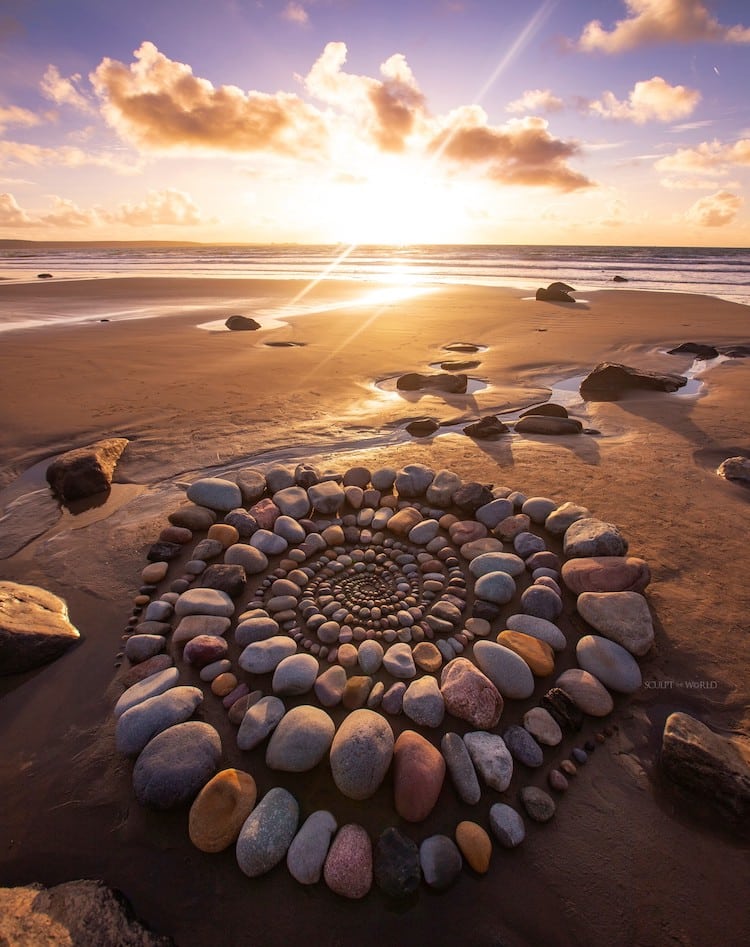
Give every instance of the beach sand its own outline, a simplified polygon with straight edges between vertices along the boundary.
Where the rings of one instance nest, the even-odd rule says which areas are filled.
[[[36,672],[0,679],[0,886],[98,877],[126,894],[139,918],[183,947],[220,942],[274,947],[307,939],[316,945],[452,943],[490,947],[741,944],[746,936],[747,838],[667,784],[658,765],[661,730],[671,711],[687,711],[722,733],[749,732],[750,710],[746,529],[750,491],[717,477],[714,470],[725,457],[750,454],[747,423],[750,359],[732,359],[709,369],[700,397],[647,393],[570,409],[593,433],[574,437],[508,436],[494,442],[474,441],[457,431],[415,441],[402,431],[407,419],[426,415],[453,424],[547,400],[551,386],[610,360],[652,370],[685,372],[693,359],[663,352],[684,341],[724,344],[750,343],[749,309],[708,297],[620,290],[596,292],[574,306],[535,302],[516,290],[443,285],[409,298],[366,298],[371,286],[322,282],[296,304],[308,310],[273,329],[240,333],[196,328],[235,312],[268,314],[295,299],[305,284],[280,281],[99,279],[0,284],[0,305],[18,321],[59,313],[85,322],[3,333],[0,344],[0,503],[6,507],[36,488],[39,492],[10,508],[5,546],[22,548],[0,561],[3,578],[41,585],[65,597],[84,641],[58,661]],[[617,698],[612,720],[619,728],[572,781],[550,825],[530,826],[525,844],[510,853],[495,846],[490,872],[482,878],[465,869],[451,890],[439,895],[422,886],[415,902],[395,909],[376,889],[362,902],[345,902],[324,887],[301,888],[282,866],[251,882],[236,867],[233,850],[209,857],[187,840],[187,810],[159,813],[141,809],[132,795],[131,764],[114,750],[111,708],[120,691],[115,662],[147,550],[191,480],[203,472],[277,463],[339,469],[424,463],[472,479],[587,506],[597,517],[616,524],[654,573],[647,595],[655,619],[656,643],[641,663],[645,686],[631,698]],[[61,451],[114,435],[130,438],[108,502],[77,517],[59,515],[43,489],[46,461]],[[330,805],[340,822],[361,821],[374,835],[388,823],[388,786],[367,806],[331,796],[330,778],[273,776],[262,766],[263,750],[239,754],[220,708],[206,700],[204,717],[221,729],[228,765],[247,765],[263,792],[278,783],[302,797],[304,813]],[[400,394],[378,388],[374,382],[464,356],[482,362],[468,373],[488,386],[468,396]],[[487,825],[490,791],[476,808],[462,806],[447,783],[428,829],[450,835],[462,817]],[[456,341],[488,347],[474,357],[443,350]],[[597,721],[588,720],[578,742],[593,735]]]

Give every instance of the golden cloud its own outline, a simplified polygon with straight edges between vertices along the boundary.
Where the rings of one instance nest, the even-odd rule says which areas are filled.
[[[17,125],[25,127],[32,127],[41,123],[41,119],[33,112],[27,109],[16,106],[0,106],[0,133],[4,132],[6,127],[10,125]]]
[[[563,100],[556,96],[548,89],[525,90],[521,97],[509,103],[506,107],[507,112],[519,114],[531,112],[556,112],[562,110],[564,106]]]
[[[56,148],[47,147],[13,141],[0,141],[0,166],[16,164],[26,164],[34,166],[57,165],[72,168],[78,168],[90,165],[107,168],[121,174],[129,175],[138,173],[141,169],[140,163],[107,153],[90,152],[74,146],[63,146]]]
[[[654,163],[657,171],[693,174],[726,174],[732,166],[750,167],[750,138],[745,138],[731,144],[724,144],[717,140],[702,143],[694,148],[683,148],[670,155],[661,158]]]
[[[33,225],[34,221],[18,204],[15,198],[11,193],[0,193],[0,227],[21,227]]]
[[[77,86],[81,79],[80,74],[75,74],[68,78],[62,77],[57,67],[50,63],[40,83],[40,88],[45,97],[59,105],[68,105],[89,114],[95,111],[90,102]]]
[[[705,196],[694,203],[684,215],[689,222],[705,227],[718,227],[725,226],[733,222],[743,202],[742,197],[725,190]]]
[[[108,220],[135,226],[168,225],[195,225],[203,222],[200,212],[190,195],[176,189],[169,188],[161,191],[149,191],[145,200],[136,204],[122,204],[115,213],[106,215]]]
[[[208,80],[194,76],[190,66],[170,60],[152,42],[144,42],[135,53],[136,61],[129,66],[106,57],[89,77],[102,102],[105,119],[122,137],[143,149],[161,151],[190,149],[210,153],[246,153],[264,151],[293,156],[317,155],[326,142],[326,126],[319,112],[293,94],[281,93],[270,95],[227,85],[215,87]]]
[[[648,45],[697,41],[741,44],[750,43],[750,29],[740,25],[728,27],[721,25],[700,0],[624,0],[629,16],[616,22],[612,30],[607,31],[598,19],[590,22],[585,26],[576,46],[583,51],[601,51],[607,53],[617,53]]]
[[[619,101],[611,91],[603,92],[601,99],[589,102],[590,111],[603,117],[631,121],[638,125],[651,121],[668,122],[691,115],[701,98],[700,92],[681,85],[673,86],[657,75],[650,79],[636,82],[626,101]]]

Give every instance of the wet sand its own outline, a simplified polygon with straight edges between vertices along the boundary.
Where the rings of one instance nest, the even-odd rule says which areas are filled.
[[[553,382],[586,372],[605,358],[652,370],[685,372],[693,359],[662,352],[684,341],[724,344],[750,342],[748,308],[705,297],[620,290],[594,293],[576,306],[536,303],[515,290],[447,286],[404,300],[357,302],[368,288],[348,283],[321,284],[302,301],[311,310],[278,328],[248,333],[211,332],[195,326],[237,312],[268,312],[294,298],[304,284],[132,279],[0,285],[0,304],[21,319],[45,309],[86,317],[86,324],[15,331],[1,336],[0,502],[5,506],[40,482],[15,477],[60,451],[106,436],[129,436],[110,502],[82,519],[61,522],[0,562],[3,577],[42,585],[65,597],[84,642],[55,663],[33,673],[0,679],[0,783],[5,807],[0,826],[0,885],[99,877],[128,895],[139,918],[183,947],[217,942],[280,945],[311,938],[315,944],[459,943],[481,947],[743,943],[748,882],[747,840],[664,783],[657,763],[662,723],[673,710],[686,710],[721,732],[748,732],[750,645],[747,638],[746,527],[750,492],[714,475],[721,459],[750,452],[747,418],[750,360],[733,359],[711,369],[700,397],[642,393],[614,403],[587,403],[571,410],[594,434],[563,438],[510,436],[486,443],[453,433],[415,442],[402,431],[407,419],[427,414],[447,423],[544,401]],[[115,661],[147,548],[183,494],[178,484],[209,468],[267,465],[279,461],[337,469],[422,462],[472,479],[585,505],[601,518],[617,524],[654,573],[647,595],[655,617],[656,644],[641,663],[645,685],[633,698],[618,698],[612,719],[620,729],[577,774],[549,826],[530,826],[525,844],[511,853],[496,847],[487,877],[465,870],[452,890],[438,895],[422,886],[415,902],[395,909],[376,889],[362,902],[348,903],[322,886],[297,886],[283,866],[252,882],[238,871],[232,852],[205,856],[188,843],[185,811],[148,813],[133,800],[129,762],[114,753],[111,707],[119,691]],[[378,389],[374,382],[460,355],[442,348],[459,340],[487,346],[469,374],[489,385],[472,396],[397,394]],[[304,811],[329,804],[342,823],[362,820],[374,835],[391,806],[388,782],[367,808],[331,794],[330,779],[269,776],[259,751],[243,758],[263,792],[279,783],[304,797]],[[446,784],[428,830],[450,834],[461,817],[487,824],[490,791],[477,807],[463,807]],[[221,728],[228,766],[241,761],[222,711],[207,699],[204,718]],[[150,305],[171,307],[158,318],[120,319],[111,313]],[[29,522],[50,509],[42,491],[22,515]],[[526,703],[504,715],[502,724],[515,723]],[[268,347],[267,341],[299,341],[301,347]],[[598,729],[589,719],[577,744]]]

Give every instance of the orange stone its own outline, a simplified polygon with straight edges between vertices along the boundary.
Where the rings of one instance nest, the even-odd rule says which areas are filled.
[[[235,842],[242,826],[254,808],[257,796],[256,782],[250,774],[236,769],[226,769],[218,773],[205,785],[192,804],[189,815],[189,835],[192,842],[201,851],[213,853],[222,851]]]
[[[415,664],[422,670],[433,673],[438,671],[442,666],[443,658],[440,652],[436,646],[430,642],[426,641],[422,641],[415,646],[412,653]]]
[[[406,536],[412,528],[422,521],[424,518],[421,512],[413,507],[406,507],[393,515],[387,522],[386,527],[389,531],[402,536]]]
[[[471,821],[462,821],[456,826],[455,835],[457,844],[463,856],[473,870],[480,874],[486,873],[489,867],[492,851],[492,843],[486,831],[476,823]]]
[[[497,635],[497,642],[518,654],[528,665],[535,676],[544,677],[554,673],[554,652],[550,645],[543,641],[520,632],[506,630]]]
[[[213,539],[219,541],[225,549],[232,545],[238,543],[240,537],[237,529],[231,525],[223,523],[215,523],[209,529],[207,535],[208,539]]]
[[[211,683],[211,689],[214,694],[219,697],[225,697],[237,687],[238,681],[234,674],[227,672],[218,675]]]

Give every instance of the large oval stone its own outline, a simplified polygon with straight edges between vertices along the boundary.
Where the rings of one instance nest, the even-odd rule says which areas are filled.
[[[516,586],[512,576],[505,572],[496,571],[483,574],[475,581],[474,591],[477,598],[497,604],[505,604],[510,601],[516,593]]]
[[[241,668],[251,674],[265,674],[275,670],[283,659],[296,653],[297,645],[294,640],[282,635],[278,635],[267,639],[249,644],[240,655],[238,663]]]
[[[295,837],[287,853],[287,867],[291,875],[301,884],[315,884],[320,880],[333,835],[337,828],[337,823],[333,815],[325,810],[318,810],[310,815],[304,823]]]
[[[220,590],[207,588],[191,588],[180,595],[174,607],[175,615],[180,618],[194,614],[218,616],[231,618],[234,614],[235,606],[229,595]]]
[[[219,772],[203,787],[191,806],[189,817],[189,836],[193,844],[201,851],[212,853],[222,851],[235,842],[242,826],[254,807],[257,796],[257,789],[254,778],[248,773],[235,769],[227,769]]]
[[[570,559],[563,564],[562,577],[567,587],[576,594],[584,592],[610,592],[621,591],[642,592],[650,582],[651,574],[648,564],[642,559],[635,557],[605,556]]]
[[[372,885],[373,871],[372,845],[368,834],[362,826],[354,824],[347,824],[340,829],[333,840],[324,865],[324,879],[328,887],[337,894],[350,899],[360,899],[368,893]]]
[[[241,829],[236,844],[236,856],[239,867],[248,877],[257,877],[269,871],[283,859],[287,852],[296,832],[299,818],[299,809],[296,799],[283,787],[275,787],[268,792],[246,820]]]
[[[442,755],[432,744],[419,734],[413,731],[406,730],[402,732],[395,744],[393,757],[394,761],[394,786],[395,808],[400,817],[410,822],[421,822],[428,816],[437,802],[443,783],[446,766]]]
[[[582,618],[597,631],[607,638],[618,643],[632,654],[642,656],[650,650],[654,640],[654,628],[649,608],[645,598],[637,592],[621,591],[619,592],[584,592],[579,595],[577,601],[577,609]]]
[[[171,727],[155,736],[148,744],[137,759],[133,773],[133,784],[136,797],[140,804],[159,809],[168,809],[189,802],[216,772],[221,756],[221,742],[217,731],[207,723],[189,721]]]
[[[186,496],[195,504],[224,512],[228,512],[242,505],[242,494],[237,484],[222,478],[202,478],[189,485]]]
[[[549,620],[535,616],[524,614],[517,614],[508,617],[505,622],[506,629],[519,632],[531,636],[547,643],[556,651],[563,651],[568,643],[565,636],[558,626]]]
[[[503,697],[513,699],[525,699],[534,692],[534,679],[530,668],[520,656],[504,646],[489,641],[479,641],[474,643],[473,651],[475,659],[480,668],[494,685]]]
[[[170,727],[187,720],[203,700],[203,693],[198,687],[178,686],[136,704],[123,713],[116,722],[116,743],[118,751],[129,756],[137,756],[153,737]]]
[[[576,647],[576,656],[580,666],[591,673],[608,688],[626,694],[633,693],[642,686],[642,677],[639,666],[631,654],[618,644],[600,636],[589,635],[581,638]]]
[[[393,754],[394,744],[393,732],[387,721],[379,714],[367,709],[361,709],[353,712],[344,720],[334,738],[330,753],[330,763],[334,781],[339,790],[350,799],[361,800],[371,797],[380,786],[389,768]]]
[[[577,668],[570,668],[562,673],[556,682],[556,686],[562,689],[582,712],[594,717],[604,717],[613,711],[614,703],[612,697],[609,692],[599,680],[587,671]]]
[[[266,753],[266,763],[269,768],[289,772],[305,772],[315,767],[328,751],[335,732],[334,723],[326,712],[316,707],[304,705],[292,708],[285,714],[273,732]]]
[[[472,731],[464,735],[464,741],[475,766],[487,786],[503,793],[510,784],[513,772],[513,759],[504,741],[499,735],[482,731]]]
[[[485,674],[466,658],[459,657],[449,662],[442,671],[440,688],[447,712],[460,719],[468,722],[477,729],[489,730],[495,727],[503,711],[503,699],[496,687]]]

